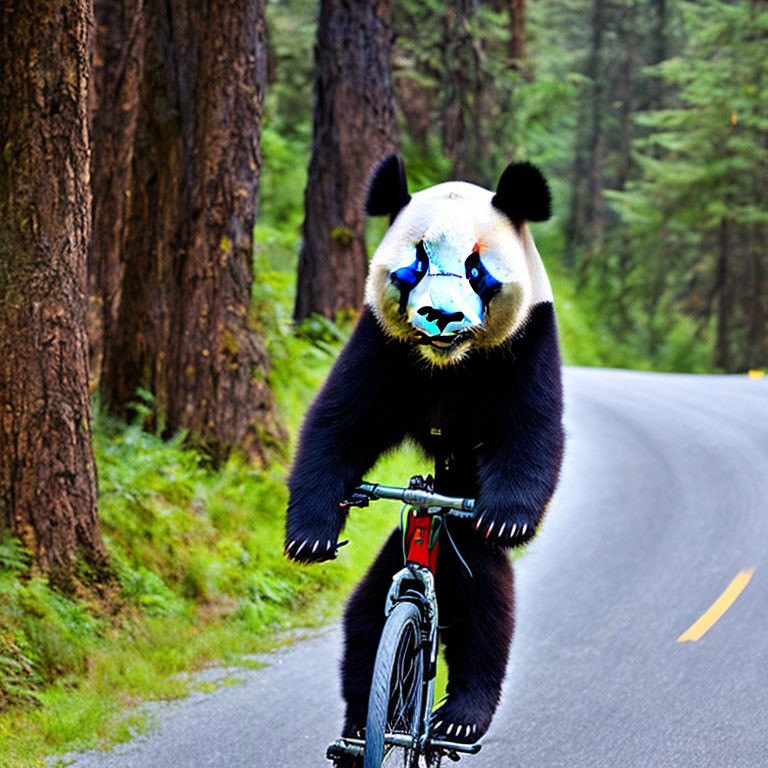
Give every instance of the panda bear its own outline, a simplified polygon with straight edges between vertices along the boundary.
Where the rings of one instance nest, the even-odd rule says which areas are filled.
[[[436,581],[442,640],[448,670],[447,697],[433,715],[434,735],[472,743],[486,731],[498,704],[514,627],[513,571],[506,551],[532,539],[557,484],[563,452],[561,363],[551,287],[527,223],[550,217],[550,194],[542,174],[530,163],[513,163],[502,173],[495,193],[466,182],[447,182],[409,195],[402,160],[393,154],[379,165],[369,186],[366,208],[369,215],[390,217],[390,225],[370,263],[364,310],[304,421],[290,478],[284,553],[296,562],[317,562],[335,557],[347,510],[340,505],[381,455],[408,439],[436,460],[435,491],[477,499],[474,521],[450,520],[450,532],[464,563],[450,546],[442,547]],[[403,567],[401,533],[395,530],[352,595],[345,610],[342,688],[347,707],[343,735],[359,735],[365,725],[369,687],[378,641],[385,621],[384,604],[393,574]]]

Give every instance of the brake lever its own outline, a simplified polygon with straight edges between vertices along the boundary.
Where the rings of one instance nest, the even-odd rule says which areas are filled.
[[[346,500],[340,502],[339,506],[344,508],[353,507],[361,507],[361,508],[369,506],[371,500],[369,495],[363,492],[356,491]]]

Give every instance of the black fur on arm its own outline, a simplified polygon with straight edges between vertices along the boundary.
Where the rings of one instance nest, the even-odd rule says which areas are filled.
[[[536,306],[523,338],[513,344],[512,376],[500,378],[498,391],[501,405],[498,411],[494,438],[482,445],[478,454],[478,470],[479,490],[475,528],[485,539],[506,546],[518,546],[527,542],[534,536],[558,481],[564,445],[561,367],[553,307],[550,303]]]
[[[346,510],[339,505],[373,465],[380,454],[403,440],[405,429],[403,420],[395,410],[387,407],[392,400],[386,391],[394,385],[388,375],[388,342],[367,307],[305,418],[300,434],[298,448],[288,482],[290,494],[286,522],[285,554],[291,559],[304,562],[332,559],[336,555],[338,537],[346,518]]]

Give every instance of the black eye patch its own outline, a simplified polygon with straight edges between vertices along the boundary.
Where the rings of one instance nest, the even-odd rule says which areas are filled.
[[[429,260],[423,240],[419,242],[416,247],[416,256],[414,261],[409,265],[393,271],[390,275],[390,281],[400,290],[400,311],[405,312],[408,296],[410,292],[421,280],[427,274],[429,267]]]
[[[473,290],[477,293],[486,309],[494,296],[498,293],[501,288],[501,282],[495,279],[485,268],[480,258],[479,252],[473,251],[465,262],[466,276]]]

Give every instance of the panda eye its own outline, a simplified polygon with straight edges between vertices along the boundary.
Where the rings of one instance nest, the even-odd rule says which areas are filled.
[[[416,244],[416,256],[414,261],[409,265],[396,270],[390,274],[390,281],[399,288],[402,295],[406,295],[416,284],[420,282],[428,270],[429,264],[429,259],[424,242],[423,240]]]
[[[427,270],[429,262],[429,258],[427,253],[425,244],[423,240],[418,242],[416,249],[416,271],[420,272],[424,272]]]
[[[480,261],[480,257],[478,251],[473,251],[465,261],[466,276],[470,281],[472,283],[482,278],[484,273],[484,269]],[[473,284],[473,290],[475,287]]]
[[[466,260],[465,264],[466,276],[472,288],[480,297],[485,307],[487,307],[491,300],[501,288],[501,283],[494,278],[485,268],[481,261],[479,252],[473,251]]]

